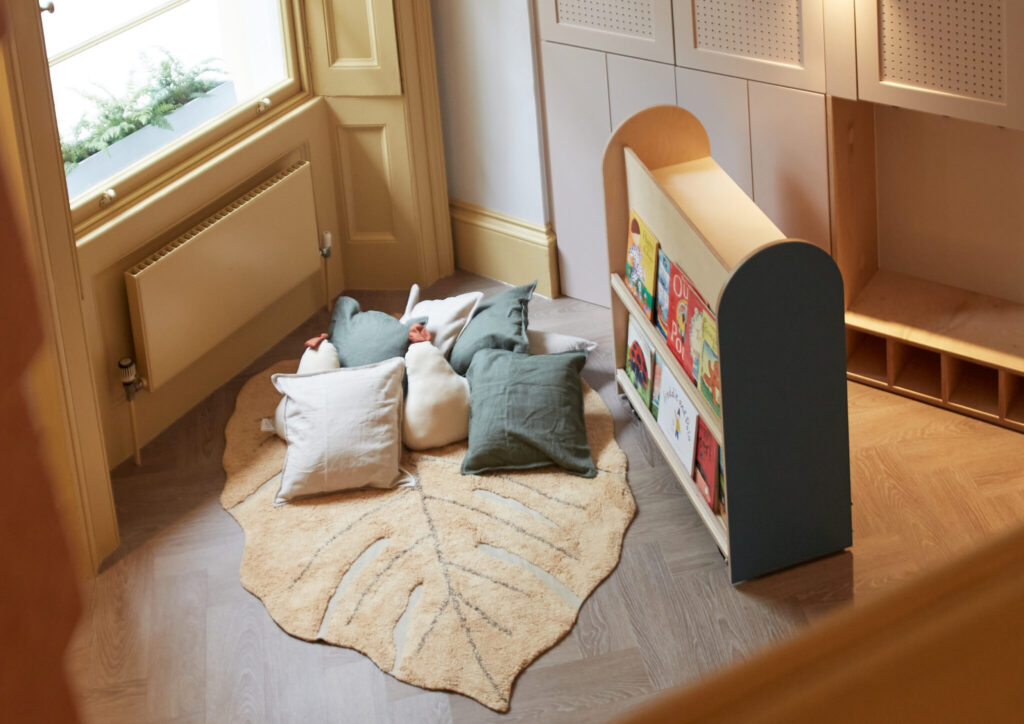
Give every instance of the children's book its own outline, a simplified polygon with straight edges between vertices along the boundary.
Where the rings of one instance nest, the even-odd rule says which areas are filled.
[[[689,316],[686,331],[686,360],[681,362],[686,369],[690,370],[692,380],[697,384],[700,367],[700,363],[704,339],[703,332],[705,320],[711,317],[709,308],[701,295],[684,276],[687,286]]]
[[[696,442],[696,470],[695,481],[699,490],[713,512],[717,512],[719,500],[718,491],[718,481],[719,445],[702,419],[698,419]]]
[[[667,437],[689,476],[693,476],[695,448],[699,421],[697,409],[670,371],[664,370],[662,376],[659,405],[657,417],[658,425]]]
[[[646,314],[648,321],[652,318],[656,288],[658,241],[635,212],[631,209],[630,214],[626,267],[626,283],[632,294]]]
[[[708,401],[716,415],[721,418],[722,412],[721,401],[721,373],[720,369],[717,324],[716,320],[709,313],[704,315],[703,330],[703,343],[700,361],[698,386],[704,398]]]
[[[668,309],[668,328],[667,343],[673,354],[693,381],[692,369],[693,365],[688,352],[686,331],[689,319],[689,292],[690,286],[685,275],[675,263],[670,262],[669,300]]]
[[[656,420],[659,411],[660,397],[661,381],[663,366],[656,353],[652,353],[653,377],[650,407],[652,414]]]
[[[669,303],[670,289],[669,291],[672,263],[662,249],[658,249],[658,256],[656,302],[655,307],[655,324],[662,336],[667,338],[669,329]]]
[[[653,351],[650,343],[646,338],[634,319],[630,318],[628,325],[627,342],[627,354],[626,369],[627,375],[640,394],[645,404],[649,407],[651,402]]]

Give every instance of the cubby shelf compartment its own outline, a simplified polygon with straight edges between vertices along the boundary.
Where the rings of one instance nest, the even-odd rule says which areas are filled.
[[[710,156],[707,134],[693,114],[674,106],[657,106],[634,115],[616,130],[606,148],[603,165],[611,305],[618,382],[721,550],[726,553],[732,582],[749,579],[845,549],[852,544],[848,420],[846,396],[842,281],[835,263],[828,254],[812,244],[787,238]],[[670,259],[680,266],[717,318],[721,366],[722,418],[716,417],[623,282],[630,209],[646,223]],[[724,493],[728,521],[711,512],[625,373],[627,328],[631,317],[641,326],[668,373],[678,380],[721,445],[728,482]]]
[[[1003,371],[1001,375],[1001,400],[1004,400],[1002,407],[1002,417],[1009,427],[1024,430],[1024,375],[1017,375]]]
[[[888,366],[891,371],[892,386],[895,391],[925,401],[937,403],[942,401],[942,363],[941,356],[938,352],[889,340],[888,345]]]
[[[616,378],[619,388],[623,391],[656,445],[662,453],[675,474],[681,487],[687,495],[705,526],[707,527],[723,555],[728,559],[729,555],[728,528],[723,517],[714,513],[703,498],[693,481],[686,473],[685,469],[662,430],[629,379],[624,369],[616,369]]]
[[[885,338],[851,328],[847,332],[847,368],[849,377],[855,380],[884,387],[887,382],[887,354]]]
[[[945,366],[944,375],[947,388],[947,402],[951,407],[980,418],[994,421],[999,418],[998,395],[999,373],[997,369],[947,355],[944,359]]]

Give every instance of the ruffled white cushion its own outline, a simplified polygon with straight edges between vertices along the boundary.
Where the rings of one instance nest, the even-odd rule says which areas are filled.
[[[527,333],[530,346],[530,354],[552,354],[570,351],[584,350],[589,353],[596,349],[597,343],[583,338],[559,333],[528,329]]]
[[[426,327],[432,336],[432,343],[447,357],[460,334],[467,325],[483,296],[483,292],[475,291],[444,299],[420,301],[420,288],[416,283],[411,288],[405,312],[400,321],[404,323],[416,317],[427,317]]]

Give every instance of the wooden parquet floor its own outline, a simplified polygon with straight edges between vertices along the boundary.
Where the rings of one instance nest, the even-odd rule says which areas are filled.
[[[849,384],[852,460],[854,547],[849,551],[734,587],[721,557],[660,455],[615,390],[608,310],[571,299],[535,299],[530,306],[531,327],[587,336],[601,343],[583,374],[614,411],[618,441],[629,456],[629,478],[639,511],[626,537],[620,565],[586,602],[571,633],[524,672],[516,685],[509,714],[501,716],[462,696],[421,690],[396,681],[355,651],[299,641],[280,631],[256,598],[242,589],[237,575],[244,540],[240,528],[219,505],[223,430],[242,382],[274,361],[300,355],[303,341],[326,328],[326,315],[320,312],[144,448],[141,468],[128,461],[114,471],[114,490],[123,544],[89,586],[90,601],[70,651],[69,665],[89,722],[488,722],[599,722],[636,705],[664,688],[690,681],[789,635],[831,611],[859,604],[1013,526],[1024,525],[1024,435],[856,384]],[[497,284],[460,273],[426,291],[429,298]],[[355,293],[365,308],[401,311],[404,293]]]

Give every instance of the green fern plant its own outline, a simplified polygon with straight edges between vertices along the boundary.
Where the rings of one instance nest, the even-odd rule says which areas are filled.
[[[136,84],[133,78],[123,94],[119,96],[98,85],[99,93],[82,93],[94,106],[93,112],[82,117],[73,129],[70,138],[61,137],[61,149],[66,174],[70,173],[81,161],[108,148],[112,144],[147,126],[172,129],[166,116],[189,102],[205,95],[222,82],[222,72],[213,58],[189,67],[166,50],[162,50],[163,57],[155,61],[143,54],[143,62],[147,72],[143,84]]]

